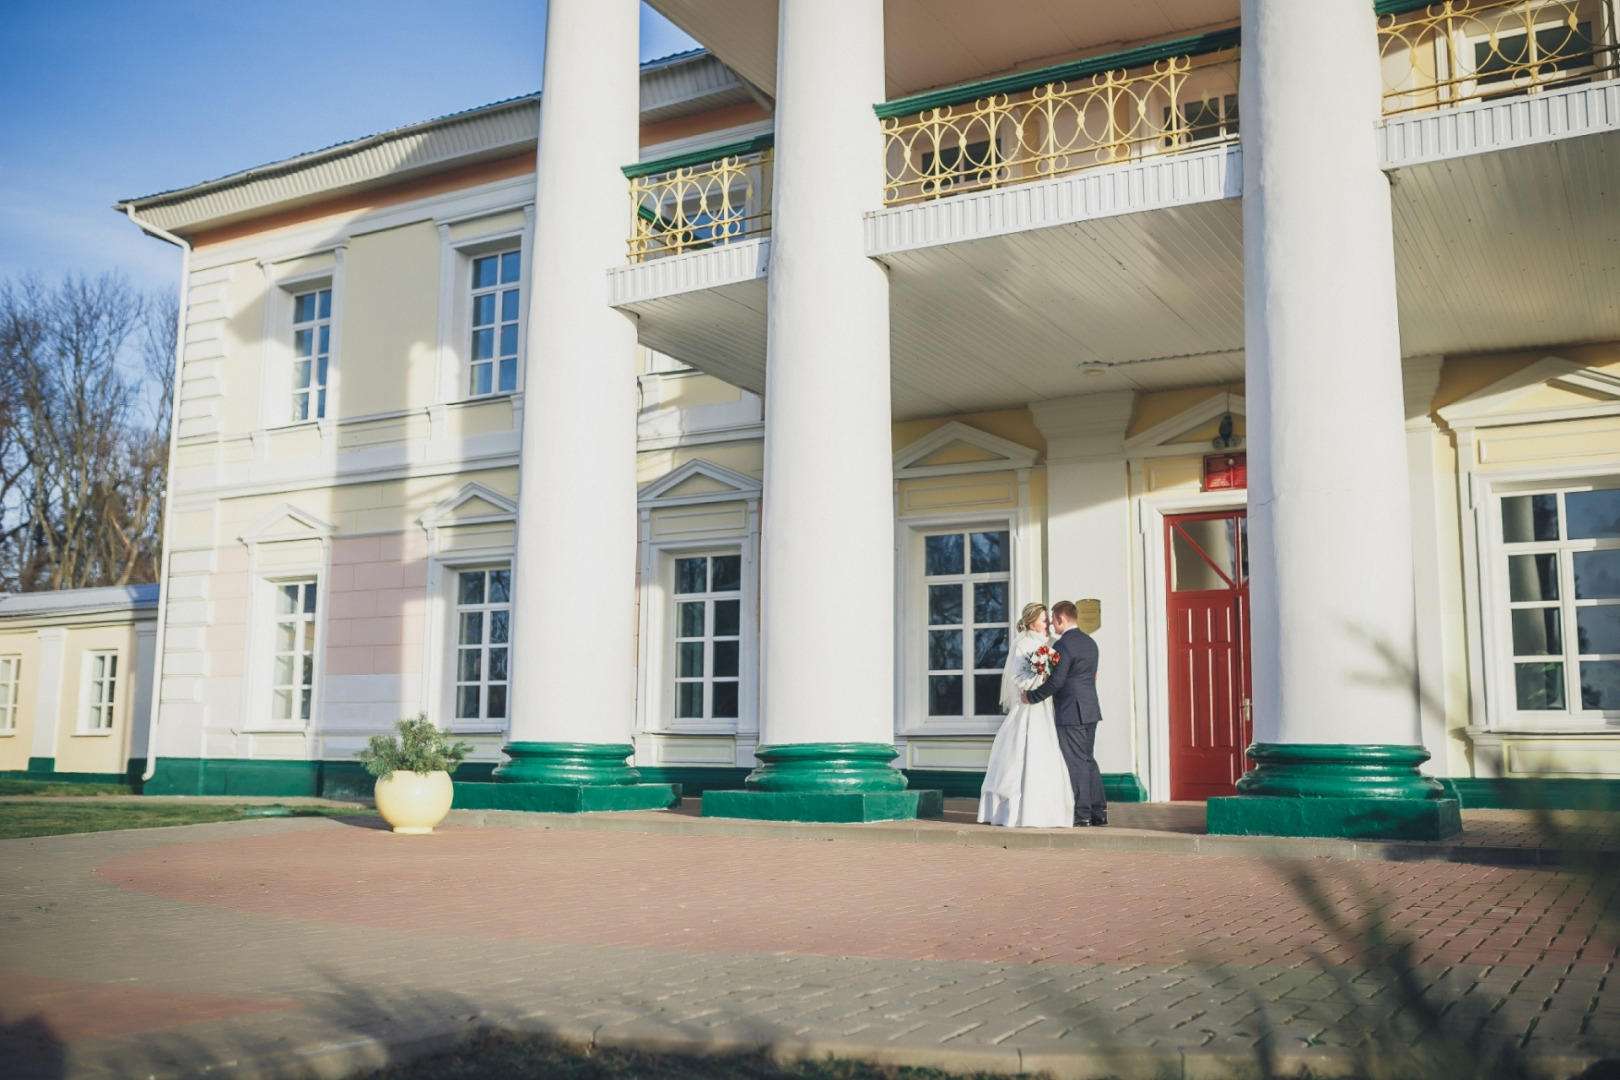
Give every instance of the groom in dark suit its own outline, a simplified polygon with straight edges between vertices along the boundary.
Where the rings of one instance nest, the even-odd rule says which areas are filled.
[[[1032,704],[1053,698],[1056,729],[1075,797],[1074,826],[1099,826],[1107,824],[1107,807],[1100,771],[1093,755],[1096,727],[1101,718],[1095,683],[1099,651],[1093,639],[1077,627],[1078,610],[1071,601],[1053,603],[1050,611],[1054,630],[1060,635],[1055,645],[1060,660],[1045,683],[1023,694],[1023,701]]]

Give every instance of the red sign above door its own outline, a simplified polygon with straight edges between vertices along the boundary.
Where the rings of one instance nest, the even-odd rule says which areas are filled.
[[[1204,458],[1204,473],[1203,490],[1208,491],[1242,489],[1246,489],[1246,453],[1232,453],[1211,455]]]

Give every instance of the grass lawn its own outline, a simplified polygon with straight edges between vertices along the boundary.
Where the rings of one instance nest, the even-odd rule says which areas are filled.
[[[41,781],[17,779],[0,779],[0,796],[36,796],[47,797],[74,796],[133,795],[133,789],[130,785]]]
[[[363,1074],[353,1080],[968,1080],[968,1075],[929,1069],[883,1066],[845,1060],[776,1064],[760,1054],[696,1056],[581,1046],[541,1037],[495,1032],[478,1037],[457,1050]],[[987,1080],[1000,1074],[976,1073],[971,1076]]]
[[[131,829],[245,820],[244,807],[237,805],[119,802],[68,802],[52,799],[0,803],[0,839]],[[289,816],[343,816],[373,813],[362,807],[296,807]]]

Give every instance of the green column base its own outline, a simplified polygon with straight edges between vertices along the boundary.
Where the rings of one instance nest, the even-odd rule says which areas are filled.
[[[485,810],[504,810],[547,813],[574,813],[608,811],[661,810],[680,806],[682,787],[678,784],[625,784],[603,785],[532,783],[523,782],[455,782],[452,809]]]
[[[1440,840],[1462,832],[1459,804],[1445,795],[1439,782],[1417,771],[1430,754],[1422,746],[1373,744],[1255,744],[1246,751],[1255,766],[1237,782],[1238,796],[1207,800],[1207,832],[1218,835],[1259,835],[1391,840]]]
[[[1459,804],[1453,799],[1403,800],[1399,799],[1280,797],[1274,796],[1236,796],[1207,799],[1207,832],[1212,835],[1256,835],[1384,840],[1432,841],[1446,839],[1462,831]]]
[[[702,800],[702,816],[774,821],[842,823],[906,820],[922,817],[941,817],[943,812],[943,793],[935,789],[885,792],[811,792],[711,791],[705,793]]]
[[[761,764],[745,779],[745,786],[752,791],[785,793],[792,792],[901,792],[908,786],[905,775],[889,765],[898,753],[892,745],[880,743],[808,743],[759,746],[754,754]]]
[[[919,816],[942,816],[944,795],[938,790],[907,790],[907,777],[889,764],[898,754],[893,745],[878,743],[810,743],[761,746],[754,753],[760,764],[745,780],[746,791],[707,791],[702,802],[702,816],[760,820],[838,823],[912,819]]]
[[[502,747],[511,760],[495,769],[492,775],[498,782],[574,786],[633,785],[640,782],[639,772],[625,761],[635,752],[631,744],[601,744],[562,742],[514,742]]]

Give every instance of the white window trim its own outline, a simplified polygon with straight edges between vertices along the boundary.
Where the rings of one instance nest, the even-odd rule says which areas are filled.
[[[259,426],[261,430],[312,427],[322,432],[323,451],[332,449],[341,388],[341,350],[346,241],[328,248],[261,264],[265,277],[264,315]],[[293,333],[294,298],[298,295],[328,287],[332,294],[326,406],[324,419],[291,420],[291,373],[294,360]],[[299,261],[330,253],[335,261],[331,267],[295,274],[277,274],[277,263]]]
[[[532,203],[524,206],[525,224],[519,228],[505,228],[452,240],[453,219],[437,221],[441,248],[436,387],[436,405],[488,401],[522,395],[524,387],[529,325],[530,290],[533,277],[533,232],[534,212]],[[471,319],[471,271],[474,258],[501,251],[511,251],[515,245],[521,256],[517,374],[515,390],[473,396],[469,391]]]
[[[1025,527],[1026,508],[975,514],[956,513],[898,518],[896,586],[896,734],[903,737],[942,735],[995,735],[1003,716],[930,717],[927,711],[928,645],[927,582],[924,576],[924,535],[959,530],[963,532],[1002,531],[1009,532],[1009,627],[1014,623],[1024,604],[1038,598],[1031,581],[1029,529]]]
[[[1132,544],[1138,609],[1134,620],[1133,652],[1144,661],[1134,667],[1134,693],[1141,706],[1135,710],[1138,745],[1146,747],[1146,775],[1142,778],[1153,801],[1164,801],[1170,798],[1169,629],[1165,518],[1179,514],[1247,509],[1247,489],[1207,491],[1185,491],[1133,496],[1132,517],[1138,534]],[[1131,461],[1133,491],[1144,489],[1145,460]]]
[[[9,679],[0,679],[0,686],[7,686],[9,690],[9,705],[0,709],[0,737],[11,737],[16,735],[17,729],[16,717],[19,709],[18,699],[20,694],[22,658],[21,654],[0,654],[0,670],[9,663]]]
[[[1502,499],[1515,495],[1589,485],[1620,486],[1620,472],[1610,465],[1476,477],[1478,490],[1474,518],[1479,555],[1478,577],[1479,603],[1482,651],[1485,658],[1483,675],[1486,703],[1486,731],[1537,734],[1614,732],[1620,724],[1620,711],[1585,717],[1575,715],[1518,710],[1513,664],[1506,545],[1501,532]],[[1560,558],[1560,597],[1569,575]],[[1575,633],[1573,622],[1564,619],[1564,635]],[[1569,660],[1565,659],[1566,677],[1573,677]],[[1559,610],[1564,611],[1564,599],[1560,599]]]
[[[513,544],[449,548],[446,531],[462,526],[516,525],[516,501],[474,481],[424,514],[417,523],[427,534],[428,557],[421,708],[439,729],[457,735],[506,735],[511,717],[514,690],[519,680],[514,669],[508,682],[508,717],[498,724],[482,721],[470,724],[455,719],[456,576],[463,570],[511,567],[514,593],[512,637],[518,633],[515,597],[517,566]],[[475,498],[495,506],[497,513],[450,519],[456,508]]]
[[[249,549],[249,584],[244,641],[244,697],[239,708],[246,734],[307,734],[320,730],[324,709],[325,673],[325,650],[331,605],[330,581],[332,526],[289,504],[285,504],[263,517],[238,539]],[[308,722],[272,719],[271,699],[276,586],[296,581],[315,581],[317,596],[311,714]],[[284,543],[306,543],[317,540],[319,554],[296,561],[266,563],[265,551]],[[289,519],[307,531],[292,535],[267,535],[270,529]]]
[[[123,700],[126,669],[121,648],[91,648],[82,652],[79,685],[76,736],[105,737],[113,735],[118,725],[118,716]],[[92,700],[91,688],[94,681],[93,666],[96,657],[114,657],[114,674],[111,680],[113,691],[109,722],[104,728],[91,724],[91,712],[98,707]]]
[[[751,767],[759,730],[759,517],[761,484],[755,479],[695,458],[643,489],[640,500],[640,568],[636,724],[637,734],[735,736],[735,765]],[[677,557],[734,553],[740,553],[742,578],[739,662],[739,704],[737,720],[707,721],[675,720],[675,677],[673,565]],[[746,507],[742,530],[720,530],[661,540],[653,539],[653,512],[663,509],[739,503]],[[693,475],[702,475],[725,485],[729,490],[686,496],[666,495]]]
[[[747,607],[747,586],[748,558],[738,537],[711,542],[706,545],[685,546],[665,545],[660,547],[655,572],[660,575],[659,589],[668,588],[664,605],[661,653],[657,661],[668,672],[657,685],[660,692],[657,731],[683,734],[734,734],[741,728],[744,696],[752,691],[748,660],[752,651],[757,651],[757,627],[753,631],[755,649],[751,650],[749,640],[750,628]],[[680,718],[675,715],[677,710],[678,646],[677,608],[683,597],[674,592],[675,563],[678,559],[738,555],[742,560],[743,587],[735,594],[696,593],[709,601],[736,598],[741,602],[742,615],[739,626],[738,718]],[[705,676],[703,683],[712,688],[713,678]],[[712,628],[705,640],[712,648]],[[753,662],[757,669],[757,655]]]

